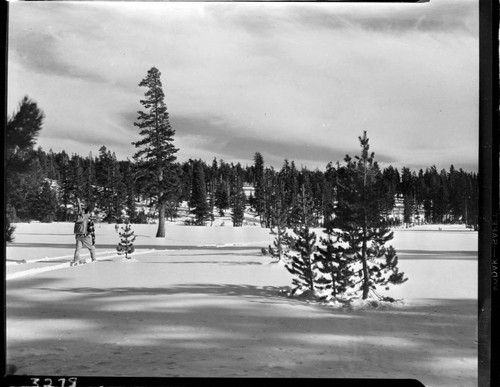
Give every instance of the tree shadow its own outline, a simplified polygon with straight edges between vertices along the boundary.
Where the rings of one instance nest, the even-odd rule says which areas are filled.
[[[58,279],[50,278],[26,281],[16,281],[10,285],[10,289],[22,289],[27,286],[37,292],[47,293],[51,297],[31,299],[28,292],[9,296],[8,318],[34,322],[49,317],[52,321],[77,320],[79,328],[61,342],[61,337],[38,336],[16,341],[9,345],[8,359],[18,366],[20,373],[69,374],[77,371],[81,374],[108,376],[173,376],[194,377],[198,376],[345,377],[369,377],[383,368],[394,377],[428,374],[431,381],[437,382],[444,374],[435,370],[434,362],[477,357],[474,341],[477,304],[475,300],[430,300],[429,305],[408,305],[402,308],[357,310],[335,309],[286,297],[279,287],[232,284],[199,283],[164,287],[129,286],[108,288],[59,286]],[[124,366],[131,357],[142,366],[129,368]],[[44,351],[44,357],[54,361],[46,362],[35,357],[36,351]],[[47,364],[59,364],[58,369],[46,369]],[[464,384],[475,379],[466,374]],[[238,353],[241,360],[233,358]]]
[[[143,262],[146,264],[187,264],[185,265],[194,264],[206,264],[227,265],[243,266],[252,265],[262,265],[264,264],[260,262],[246,261],[224,261],[216,260],[210,261],[206,260],[202,261],[196,261],[191,260],[187,261],[171,261],[157,262],[159,261],[153,262]],[[212,254],[206,254],[209,255],[214,255]]]
[[[478,251],[462,251],[424,250],[419,250],[397,249],[398,259],[404,260],[407,259],[430,260],[438,260],[436,259],[445,260],[478,260]],[[406,254],[411,255],[411,257],[405,256]]]
[[[253,245],[237,246],[224,246],[202,245],[171,245],[166,242],[163,244],[151,244],[135,243],[136,248],[144,249],[165,250],[203,250],[226,251],[235,251],[259,249],[260,250],[263,246],[257,244]],[[13,247],[36,248],[59,248],[70,249],[75,247],[75,243],[48,243],[38,242],[30,243],[24,242],[18,243],[14,242],[9,245]],[[97,249],[116,249],[117,243],[113,244],[102,244],[97,241],[96,246]]]

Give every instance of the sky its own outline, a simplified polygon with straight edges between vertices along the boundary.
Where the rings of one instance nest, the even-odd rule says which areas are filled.
[[[346,154],[353,156],[360,153],[359,137],[366,130],[376,160],[381,166],[408,167],[416,170],[434,165],[447,170],[452,164],[467,171],[478,171],[479,29],[478,0],[432,0],[427,3],[368,4],[364,3],[281,3],[61,2],[9,2],[7,111],[9,116],[15,113],[23,96],[29,95],[45,113],[45,120],[36,145],[47,151],[96,156],[103,144],[121,160],[132,158],[137,149],[131,143],[140,139],[136,122],[146,88],[137,86],[152,66],[159,68],[171,124],[175,131],[174,144],[179,149],[178,160],[201,159],[209,163],[215,159],[252,166],[254,154],[260,151],[266,165],[279,169],[286,158],[298,167],[324,170],[328,162],[342,162]]]

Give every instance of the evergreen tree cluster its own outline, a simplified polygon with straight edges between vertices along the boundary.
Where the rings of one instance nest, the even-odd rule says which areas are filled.
[[[119,161],[111,151],[102,146],[97,157],[90,154],[85,157],[74,154],[70,156],[64,151],[56,153],[51,150],[46,152],[40,148],[27,151],[23,157],[25,170],[6,169],[7,212],[12,222],[39,220],[43,222],[72,220],[72,198],[76,194],[102,215],[102,220],[111,223],[116,222],[124,208],[130,214],[132,223],[144,223],[147,219],[146,213],[136,211],[137,202],[145,201],[153,205],[153,199],[137,176],[137,165],[129,160]],[[210,220],[210,209],[223,216],[236,205],[241,207],[243,202],[260,218],[263,227],[276,227],[278,202],[287,227],[292,228],[297,222],[299,187],[303,187],[312,200],[311,223],[315,227],[325,225],[333,218],[335,204],[340,200],[345,168],[337,165],[328,164],[325,172],[305,169],[297,170],[293,162],[285,162],[282,170],[276,171],[271,167],[264,168],[264,172],[259,178],[253,166],[244,166],[215,159],[210,165],[201,160],[191,160],[173,165],[177,178],[176,189],[167,202],[167,215],[171,220],[175,218],[178,205],[182,201],[188,201],[196,219]],[[404,167],[401,176],[396,168],[388,167],[376,174],[377,204],[386,218],[390,219],[396,195],[403,197],[407,222],[419,205],[425,210],[425,223],[464,223],[477,228],[478,216],[478,187],[477,174],[454,169],[439,171],[433,166],[415,173]],[[255,192],[247,201],[240,192],[244,184],[254,186]],[[239,193],[239,200],[234,199]]]
[[[383,296],[378,293],[381,287],[388,291],[390,286],[404,283],[407,279],[398,267],[398,259],[394,247],[385,245],[393,238],[393,232],[389,229],[387,220],[382,216],[383,200],[379,190],[379,181],[380,170],[374,159],[374,153],[369,153],[369,142],[365,132],[363,136],[359,138],[362,149],[361,155],[353,158],[346,156],[344,166],[338,168],[337,184],[339,188],[337,195],[338,201],[334,209],[334,218],[327,223],[325,230],[318,243],[316,234],[309,229],[312,218],[313,201],[306,193],[303,185],[297,200],[296,225],[290,238],[289,249],[285,254],[287,258],[286,267],[293,277],[292,294],[309,294],[318,295],[324,299],[333,299],[337,301],[347,301],[353,298],[367,299],[372,295],[375,299],[393,301],[390,297]]]
[[[392,213],[398,198],[403,201],[404,211],[403,223],[411,223],[420,216],[418,209],[424,209],[424,216],[418,220],[423,223],[464,223],[476,229],[478,221],[478,177],[476,173],[469,173],[461,169],[456,170],[452,164],[448,172],[444,169],[439,172],[434,165],[417,173],[404,166],[400,172],[390,165],[382,170],[377,165],[373,175],[372,191],[374,203],[391,227],[400,225],[401,220]],[[297,223],[299,188],[303,186],[311,201],[311,225],[316,226],[326,226],[334,218],[334,208],[342,198],[343,189],[350,186],[352,182],[347,173],[350,167],[328,163],[324,172],[317,169],[313,171],[303,168],[299,171],[293,162],[285,160],[281,170],[276,171],[271,167],[264,167],[262,155],[256,153],[254,165],[246,168],[245,178],[247,183],[253,185],[255,192],[249,201],[255,213],[259,215],[263,227],[272,227],[275,217],[273,213],[277,207],[276,200],[280,199],[280,211],[286,213],[286,227],[293,228]]]

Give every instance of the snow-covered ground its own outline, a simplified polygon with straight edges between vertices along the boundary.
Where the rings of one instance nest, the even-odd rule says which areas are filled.
[[[156,225],[134,225],[136,253],[129,262],[115,255],[118,236],[113,225],[97,225],[98,262],[69,268],[74,248],[71,223],[17,224],[14,243],[7,245],[6,269],[7,363],[17,368],[16,374],[81,376],[216,377],[410,378],[419,380],[427,386],[477,386],[477,233],[460,226],[425,226],[396,230],[392,243],[398,252],[400,268],[410,278],[405,284],[393,287],[388,294],[405,302],[374,308],[338,309],[312,302],[287,298],[281,289],[291,284],[291,277],[283,266],[262,255],[261,248],[270,245],[274,237],[268,230],[253,226],[235,228],[219,223],[210,228],[167,223],[165,238],[155,238]]]

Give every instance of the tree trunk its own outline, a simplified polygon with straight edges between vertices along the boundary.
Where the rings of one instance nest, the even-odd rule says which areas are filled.
[[[366,231],[364,229],[363,234],[362,254],[361,258],[363,267],[363,294],[362,299],[364,300],[368,298],[369,292],[369,278],[366,253],[367,253]]]
[[[158,228],[156,236],[158,238],[162,237],[161,238],[165,237],[165,204],[164,202],[160,202],[158,208],[159,215],[158,218]]]
[[[314,292],[314,275],[312,267],[312,254],[309,254],[307,261],[307,263],[309,270],[309,286],[311,291]]]

